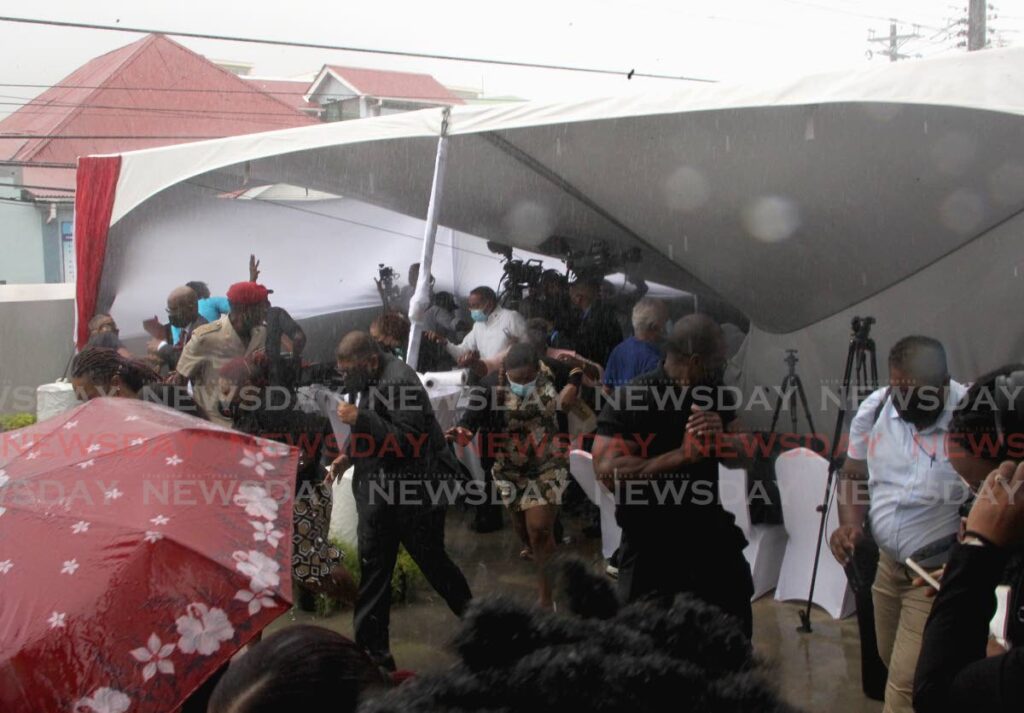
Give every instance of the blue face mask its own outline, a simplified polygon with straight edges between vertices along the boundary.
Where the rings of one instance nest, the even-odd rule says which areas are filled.
[[[471,317],[474,322],[484,322],[487,320],[487,316],[483,310],[470,310]]]
[[[513,394],[520,398],[527,398],[536,388],[537,379],[536,378],[532,381],[525,384],[519,384],[510,380],[509,381],[509,387]]]

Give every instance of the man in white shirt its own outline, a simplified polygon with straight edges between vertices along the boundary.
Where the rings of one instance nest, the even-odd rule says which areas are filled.
[[[495,292],[490,287],[480,286],[470,292],[468,303],[474,326],[459,345],[448,343],[446,338],[435,332],[425,333],[429,338],[445,345],[447,351],[462,366],[469,366],[482,360],[491,369],[495,368],[509,348],[518,341],[526,338],[526,324],[524,319],[518,312],[498,306]]]
[[[912,586],[914,574],[904,563],[909,556],[928,569],[943,564],[959,528],[959,507],[967,492],[948,458],[946,439],[953,410],[967,389],[949,378],[943,344],[929,337],[911,336],[898,341],[889,355],[890,385],[873,393],[862,403],[851,424],[847,459],[839,475],[839,526],[829,539],[832,552],[841,565],[846,566],[864,535],[865,516],[881,554],[872,590],[879,655],[889,668],[883,713],[912,713],[913,680],[923,632],[933,602],[924,588]]]

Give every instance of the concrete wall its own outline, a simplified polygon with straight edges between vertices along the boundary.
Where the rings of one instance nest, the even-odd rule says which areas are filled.
[[[0,200],[0,280],[6,280],[8,284],[41,283],[47,281],[42,233],[42,219],[38,208],[32,204],[19,204]]]
[[[5,414],[24,411],[35,413],[35,390],[39,385],[52,382],[61,377],[73,353],[74,284],[38,285],[0,285],[0,413]]]

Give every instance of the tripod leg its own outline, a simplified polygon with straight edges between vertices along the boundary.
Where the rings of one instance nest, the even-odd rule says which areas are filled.
[[[784,397],[789,379],[788,374],[783,380],[780,387],[780,391],[774,411],[772,420],[769,428],[769,432],[774,432],[783,406]]]
[[[796,376],[797,392],[805,414],[811,434],[816,434],[805,391],[803,387],[802,381]]]
[[[840,405],[832,440],[829,446],[829,464],[823,501],[820,507],[820,521],[810,586],[805,609],[800,612],[801,625],[797,630],[806,633],[812,633],[810,619],[816,582],[820,561],[822,545],[832,493],[834,477],[838,462],[836,450],[840,441],[845,418],[847,402],[850,394],[850,382],[859,353],[857,340],[852,340],[849,347],[843,378],[844,400]]]

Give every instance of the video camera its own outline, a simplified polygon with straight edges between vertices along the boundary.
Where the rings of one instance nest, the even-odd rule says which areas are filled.
[[[378,263],[378,278],[375,280],[385,309],[389,308],[390,302],[398,298],[401,292],[400,289],[396,283],[398,275],[392,267],[387,266],[383,263]]]
[[[498,243],[487,241],[488,251],[503,256],[503,275],[499,284],[498,295],[499,303],[506,307],[516,308],[523,299],[525,295],[539,286],[543,275],[543,262],[539,259],[514,259],[512,247]]]
[[[618,272],[628,272],[627,266],[640,263],[642,259],[642,252],[639,246],[620,251],[613,251],[605,241],[593,239],[582,248],[580,241],[574,241],[566,237],[554,235],[547,239],[540,247],[543,252],[559,256],[577,280],[599,282],[608,275]]]

